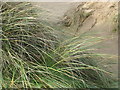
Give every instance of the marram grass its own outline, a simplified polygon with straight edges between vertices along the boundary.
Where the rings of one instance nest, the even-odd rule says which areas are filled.
[[[94,37],[88,36],[72,37],[68,39],[61,42],[60,38],[54,33],[55,30],[51,27],[40,22],[35,11],[34,7],[29,3],[25,2],[16,3],[10,2],[6,2],[8,3],[2,3],[1,15],[2,17],[2,31],[1,35],[2,45],[1,52],[2,50],[3,65],[2,72],[3,76],[2,87],[5,88],[109,88],[112,81],[112,79],[108,76],[112,75],[110,73],[99,68],[99,64],[98,66],[97,61],[99,59],[104,59],[102,55],[94,53],[89,52],[94,50],[94,45],[97,43],[101,42],[103,39],[99,37]]]

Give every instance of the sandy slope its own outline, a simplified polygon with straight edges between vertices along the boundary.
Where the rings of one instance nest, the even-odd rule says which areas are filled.
[[[66,11],[78,5],[79,3],[66,2],[62,3],[64,2],[40,2],[42,3],[38,2],[39,3],[32,3],[39,8],[41,8],[46,11],[40,15],[40,18],[48,21],[56,23],[57,22],[60,20],[61,20],[62,17]]]
[[[98,36],[107,37],[108,37],[112,36],[116,38],[108,40],[104,42],[103,41],[100,45],[104,48],[101,48],[96,52],[108,54],[115,55],[117,56],[118,54],[118,36],[116,31],[116,33],[112,31],[117,27],[117,26],[114,21],[114,19],[118,12],[118,3],[113,2],[109,3],[111,2],[85,2],[87,3],[83,3],[80,7],[80,5],[76,8],[75,8],[72,10],[67,11],[66,15],[69,17],[67,21],[71,21],[72,25],[67,28],[71,27],[73,31],[71,32],[75,32],[75,35],[80,35],[82,33],[90,31],[100,33],[96,35]],[[106,68],[112,72],[115,73],[115,77],[118,77],[118,58],[117,58],[113,61],[104,61],[103,64],[104,62],[107,66]],[[77,17],[81,14],[80,13],[88,14],[90,16],[86,17]],[[75,23],[74,25],[73,20]],[[83,10],[83,12],[80,11]],[[79,20],[77,19],[80,18]],[[73,18],[74,16],[74,19]]]

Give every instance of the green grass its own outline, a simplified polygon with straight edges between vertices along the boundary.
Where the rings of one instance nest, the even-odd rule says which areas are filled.
[[[70,38],[63,41],[55,34],[56,31],[51,27],[41,22],[37,17],[37,15],[34,8],[31,4],[26,2],[16,3],[9,2],[3,4],[1,15],[2,15],[2,31],[1,35],[2,45],[1,52],[2,50],[3,66],[2,71],[3,77],[2,84],[3,88],[23,88],[21,87],[28,88],[102,88],[109,88],[111,83],[112,83],[112,79],[109,77],[112,74],[99,68],[99,64],[96,63],[101,59],[105,59],[107,57],[105,57],[101,54],[93,53],[92,51],[96,49],[93,47],[104,39],[100,37],[94,37],[86,35],[81,35],[78,37],[68,37]]]

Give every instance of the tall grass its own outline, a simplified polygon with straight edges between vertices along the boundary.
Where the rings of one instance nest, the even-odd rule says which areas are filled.
[[[3,81],[2,86],[5,88],[23,88],[21,87],[28,88],[85,88],[106,87],[110,87],[111,79],[111,78],[107,77],[111,74],[99,68],[99,66],[96,62],[97,59],[103,59],[103,57],[99,54],[93,53],[89,51],[95,50],[94,49],[94,45],[97,43],[101,42],[103,39],[99,37],[83,36],[82,35],[78,37],[72,37],[68,39],[61,42],[60,41],[54,33],[54,29],[53,28],[43,24],[37,17],[34,7],[29,3],[22,2],[20,3],[6,2],[8,3],[3,3],[1,15],[2,15],[2,35],[1,33],[2,39],[2,47],[1,51],[2,51],[3,66],[2,70],[3,76]]]

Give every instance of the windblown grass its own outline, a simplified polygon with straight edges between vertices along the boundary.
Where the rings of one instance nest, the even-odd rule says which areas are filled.
[[[94,50],[94,45],[97,43],[101,42],[103,39],[99,37],[84,36],[76,37],[72,37],[68,39],[63,42],[60,42],[60,41],[54,33],[54,29],[44,24],[38,20],[36,14],[34,10],[35,10],[30,3],[12,3],[8,2],[10,3],[4,3],[2,9],[1,16],[2,14],[2,48],[3,68],[2,72],[3,74],[3,82],[2,86],[5,88],[23,88],[21,87],[28,88],[88,88],[101,87],[105,88],[106,87],[110,87],[111,80],[110,75],[111,74],[99,68],[99,65],[96,63],[98,59],[103,59],[102,55],[90,52],[90,51]]]

